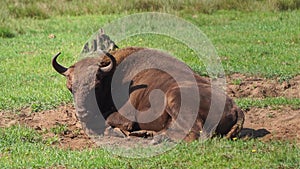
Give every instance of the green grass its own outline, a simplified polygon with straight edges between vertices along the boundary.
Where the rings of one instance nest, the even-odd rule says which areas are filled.
[[[295,109],[299,109],[300,107],[300,99],[298,98],[293,98],[289,99],[282,97],[278,97],[274,98],[270,97],[270,98],[261,99],[247,98],[236,99],[236,101],[239,106],[240,107],[245,110],[249,109],[253,107],[263,108],[268,107],[288,106],[289,106]]]
[[[8,15],[17,18],[32,17],[30,18],[46,19],[53,16],[62,15],[77,16],[91,14],[110,14],[131,13],[145,11],[151,11],[179,13],[193,13],[197,12],[208,13],[212,13],[219,10],[228,10],[251,11],[277,11],[294,10],[300,8],[300,2],[297,0],[225,0],[227,1],[219,0],[178,0],[174,1],[168,0],[142,0],[112,1],[102,0],[98,1],[94,0],[81,1],[77,0],[70,1],[66,0],[55,0],[50,2],[45,0],[16,0],[12,1],[8,0],[1,1],[2,10],[2,15]]]
[[[261,0],[253,1],[215,0],[210,3],[204,1],[182,1],[169,5],[169,1],[142,1],[130,0],[130,4],[125,2],[97,1],[93,0],[83,1],[55,1],[49,2],[42,0],[10,1],[6,0],[0,2],[0,80],[1,87],[0,96],[0,110],[7,110],[15,112],[24,107],[30,107],[33,112],[49,109],[64,103],[70,103],[73,98],[65,86],[65,79],[54,71],[51,65],[51,58],[57,51],[62,51],[62,56],[58,59],[60,63],[69,66],[78,60],[78,56],[84,43],[97,29],[110,22],[127,14],[143,11],[161,11],[173,13],[185,19],[199,27],[209,38],[215,46],[220,57],[226,73],[240,73],[272,78],[288,79],[300,74],[299,70],[300,60],[300,18],[299,1],[295,0]],[[230,141],[216,138],[203,143],[181,144],[167,153],[149,159],[131,159],[115,156],[99,148],[76,151],[54,148],[48,145],[59,141],[59,136],[45,139],[33,129],[22,126],[15,126],[4,129],[0,127],[0,168],[47,168],[51,167],[84,168],[200,168],[263,168],[300,168],[299,157],[300,149],[293,143],[275,141],[266,143],[255,140],[244,141],[240,140]],[[132,37],[118,43],[119,47],[133,46],[143,46],[161,49],[168,51],[184,61],[201,75],[208,75],[202,62],[195,60],[194,53],[185,45],[169,37],[147,34]],[[282,106],[300,107],[300,102],[298,98],[278,98],[254,99],[243,98],[235,100],[244,110],[253,107]],[[49,131],[58,134],[65,131],[65,127],[58,125]],[[48,34],[55,34],[56,38],[48,38]]]
[[[287,142],[271,142],[267,144],[256,140],[244,141],[240,140],[232,141],[217,138],[203,142],[194,142],[190,144],[182,143],[178,145],[173,149],[161,155],[143,159],[134,159],[115,156],[104,150],[99,148],[91,149],[87,149],[80,151],[64,150],[47,146],[44,140],[33,129],[17,126],[4,129],[0,128],[0,168],[35,168],[62,167],[73,168],[200,168],[280,168],[296,168],[300,167],[299,158],[300,148]]]
[[[0,28],[0,37],[3,38],[11,38],[15,36],[14,33],[11,32],[9,28],[1,27]]]
[[[31,106],[34,111],[48,109],[66,102],[71,102],[72,99],[70,93],[66,90],[64,77],[58,75],[51,66],[51,59],[54,54],[59,51],[63,53],[58,61],[67,66],[71,65],[78,59],[78,55],[85,41],[100,27],[122,16],[119,15],[106,15],[96,16],[92,15],[90,16],[68,17],[55,17],[44,20],[38,20],[29,18],[21,19],[13,19],[6,24],[21,29],[23,33],[19,34],[12,38],[1,38],[0,49],[0,72],[2,88],[0,100],[0,109],[18,109],[22,107]],[[210,15],[198,13],[196,18],[186,13],[184,18],[199,27],[211,40],[215,46],[220,57],[226,73],[229,74],[237,72],[250,75],[257,75],[271,78],[276,77],[287,79],[299,74],[300,56],[299,58],[300,48],[300,16],[300,11],[295,11],[278,13],[266,12],[245,13],[234,11],[219,11]],[[118,43],[120,47],[130,46],[130,45],[151,47],[165,50],[172,53],[186,62],[196,71],[200,74],[207,75],[207,73],[204,65],[196,60],[193,52],[180,42],[171,38],[154,35],[140,35],[123,41]],[[47,37],[48,35],[53,33],[57,37],[53,39]]]

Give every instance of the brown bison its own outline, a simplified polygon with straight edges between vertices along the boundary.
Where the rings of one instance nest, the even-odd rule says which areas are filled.
[[[68,68],[58,64],[56,60],[60,53],[53,57],[52,64],[55,70],[67,78],[67,87],[73,94],[78,117],[86,131],[91,134],[102,134],[107,126],[120,129],[126,135],[138,135],[142,133],[146,135],[150,133],[159,136],[166,136],[173,140],[177,140],[181,138],[187,141],[192,141],[198,139],[202,133],[207,135],[211,131],[203,128],[209,115],[212,116],[220,117],[215,126],[208,126],[213,129],[214,133],[225,136],[229,138],[235,137],[241,130],[244,122],[244,115],[241,109],[237,107],[233,100],[230,98],[221,90],[213,88],[209,81],[192,72],[193,80],[185,79],[191,71],[184,63],[177,60],[163,52],[152,49],[133,47],[126,48],[103,54],[97,57],[86,57]],[[138,72],[134,69],[128,69],[143,63],[152,65],[153,61],[168,68],[169,72],[150,67]],[[132,57],[137,59],[127,65],[122,65],[122,62]],[[212,104],[213,89],[215,93],[215,103]],[[163,97],[153,99],[153,93]],[[113,79],[123,71],[122,77]],[[179,82],[173,75],[183,79]],[[222,104],[222,98],[224,98],[224,104]],[[124,91],[124,86],[127,91]]]

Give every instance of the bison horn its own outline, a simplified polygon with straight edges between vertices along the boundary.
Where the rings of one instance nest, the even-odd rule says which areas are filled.
[[[114,56],[107,52],[105,52],[106,56],[108,56],[109,57],[111,61],[110,64],[104,67],[99,68],[101,69],[101,71],[105,72],[109,72],[115,68],[116,64],[116,58],[115,60]]]
[[[58,61],[56,61],[57,57],[62,53],[60,52],[59,52],[53,57],[52,61],[52,65],[55,70],[59,73],[63,75],[64,75],[64,74],[68,69],[56,62]]]

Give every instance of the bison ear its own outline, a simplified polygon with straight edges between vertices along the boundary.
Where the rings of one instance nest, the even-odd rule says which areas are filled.
[[[52,65],[55,70],[59,73],[65,76],[68,69],[69,68],[66,68],[58,63],[56,59],[57,59],[57,58],[61,53],[62,52],[58,52],[53,58],[52,61]]]

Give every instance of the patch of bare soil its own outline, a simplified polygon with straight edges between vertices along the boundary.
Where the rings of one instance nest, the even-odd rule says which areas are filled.
[[[256,98],[277,97],[296,98],[300,98],[300,76],[297,76],[293,78],[286,81],[282,81],[282,82],[278,79],[270,79],[255,77],[248,77],[244,75],[238,74],[233,74],[227,78],[227,84],[228,82],[227,91],[228,95],[234,98],[240,98],[245,97]]]
[[[259,138],[265,141],[276,140],[282,140],[295,141],[300,142],[300,109],[295,110],[289,107],[280,107],[275,109],[269,108],[257,108],[253,107],[249,111],[245,112],[245,118],[244,128],[241,133],[241,137]]]
[[[88,148],[95,147],[94,142],[85,134],[81,128],[80,122],[76,119],[75,110],[72,105],[65,105],[61,106],[54,110],[49,110],[40,112],[32,113],[30,109],[23,109],[19,115],[5,112],[0,113],[0,127],[6,127],[17,124],[25,125],[34,129],[43,134],[44,139],[48,139],[50,138],[57,137],[58,141],[53,143],[54,146],[65,148],[78,149]]]
[[[0,113],[0,127],[8,127],[9,125],[20,124],[28,126],[33,128],[39,132],[42,133],[45,139],[56,136],[59,138],[59,142],[54,142],[53,145],[62,148],[80,149],[96,147],[96,143],[91,139],[82,131],[80,123],[75,119],[75,110],[72,105],[60,106],[55,110],[50,110],[36,113],[32,113],[27,109],[22,111],[22,113],[18,115],[10,113]],[[287,140],[300,142],[300,109],[295,110],[288,107],[281,107],[276,109],[268,108],[252,108],[245,113],[246,118],[244,128],[241,133],[241,138],[257,138],[265,141],[274,140]],[[145,145],[150,143],[151,139],[138,138],[136,137],[125,138],[106,136],[99,139],[98,145],[107,146],[119,146],[121,145],[131,147],[136,144]],[[55,128],[62,125],[67,126],[63,133],[55,134],[52,132],[54,127]]]

